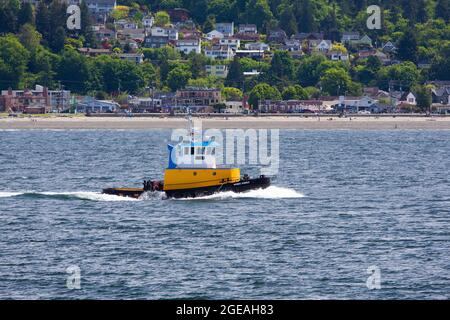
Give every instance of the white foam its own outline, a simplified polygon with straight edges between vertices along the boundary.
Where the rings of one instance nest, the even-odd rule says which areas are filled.
[[[18,196],[24,194],[23,192],[6,192],[0,191],[0,198],[5,198]]]
[[[178,199],[181,200],[213,200],[215,199],[220,200],[238,198],[245,198],[252,199],[250,198],[265,199],[279,199],[298,198],[302,198],[306,196],[304,194],[300,193],[293,189],[274,186],[271,186],[265,189],[257,189],[242,193],[236,193],[231,191],[223,192],[207,196],[195,198],[190,198]]]
[[[51,197],[52,196],[67,196],[86,200],[99,201],[136,201],[138,200],[133,198],[119,197],[119,196],[103,194],[98,192],[89,192],[85,191],[71,192],[37,192],[33,191],[21,192],[5,192],[1,191],[0,194],[0,198],[5,198],[18,196],[23,195],[42,195]]]
[[[122,197],[114,195],[110,195],[97,192],[77,191],[79,192],[51,192],[33,193],[35,194],[39,194],[51,196],[69,196],[85,200],[100,201],[137,201],[137,199],[125,197]]]

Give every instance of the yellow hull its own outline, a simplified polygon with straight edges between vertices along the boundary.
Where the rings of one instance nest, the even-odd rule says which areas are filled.
[[[240,181],[240,168],[205,169],[200,168],[196,169],[165,169],[164,186],[164,191],[207,187],[214,186],[219,186],[226,183],[232,183]]]

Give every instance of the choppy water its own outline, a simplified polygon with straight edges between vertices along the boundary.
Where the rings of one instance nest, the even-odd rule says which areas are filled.
[[[170,131],[0,131],[0,298],[100,298],[149,299],[170,298],[303,298],[374,299],[401,298],[448,299],[450,290],[450,184],[449,180],[450,132],[393,131],[389,132],[325,131],[281,131],[282,166],[273,187],[243,195],[228,193],[192,200],[164,200],[162,194],[147,195],[139,200],[127,200],[98,193],[104,187],[138,183],[144,178],[160,178],[167,160],[166,147]],[[81,268],[81,290],[69,290],[66,286],[66,268],[75,264]],[[369,290],[366,286],[368,266],[378,266],[381,272],[381,290]],[[257,174],[256,169],[249,168],[250,173]]]

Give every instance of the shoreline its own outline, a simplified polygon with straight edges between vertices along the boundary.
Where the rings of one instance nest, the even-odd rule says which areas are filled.
[[[204,118],[193,117],[193,120],[201,120],[204,128],[227,129],[286,129],[309,130],[450,130],[450,117],[419,117],[415,116],[387,117],[366,116],[362,117],[355,116],[343,118],[328,116],[321,116],[320,119],[316,116],[303,117],[273,116],[263,117],[224,117]],[[72,117],[65,116],[32,117],[22,118],[0,118],[0,130],[42,130],[49,129],[72,130],[94,129],[119,130],[180,129],[178,128],[186,128],[187,122],[185,118],[181,117]]]

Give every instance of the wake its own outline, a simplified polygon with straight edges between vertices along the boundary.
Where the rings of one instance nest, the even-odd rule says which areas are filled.
[[[305,195],[293,189],[274,186],[270,186],[265,189],[258,189],[243,193],[236,193],[231,191],[223,192],[207,196],[194,198],[188,198],[176,199],[179,200],[222,200],[239,198],[244,199],[284,199],[301,198],[305,197]]]
[[[36,192],[32,191],[18,192],[6,192],[0,191],[0,198],[21,197],[31,198],[38,199],[49,199],[72,200],[76,200],[101,201],[111,202],[112,201],[138,201],[137,199],[121,197],[113,195],[108,195],[97,192],[77,191],[79,192]]]
[[[137,201],[147,201],[162,200],[166,199],[164,192],[149,192],[143,193],[139,199],[130,198],[104,194],[97,192],[82,191],[70,192],[40,192],[30,191],[18,192],[0,191],[0,198],[6,198],[23,197],[33,199],[79,200],[106,202]],[[193,198],[187,198],[175,199],[178,200],[216,200],[239,199],[284,199],[301,198],[305,197],[304,194],[300,193],[293,189],[274,186],[271,186],[265,189],[258,189],[243,193],[235,193],[231,191],[223,192],[208,196]]]

